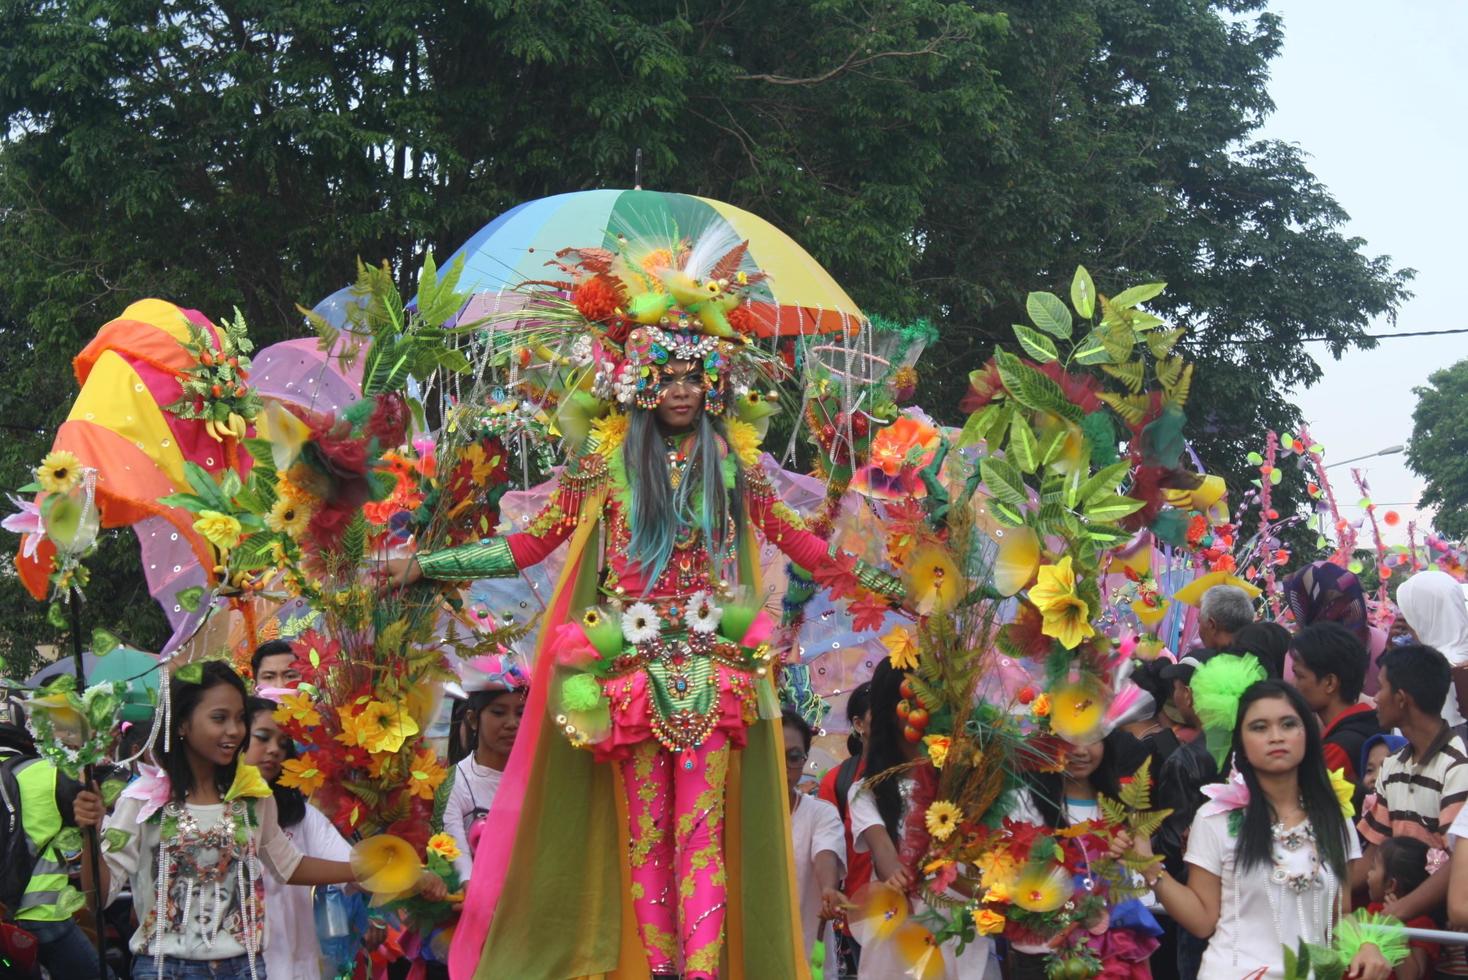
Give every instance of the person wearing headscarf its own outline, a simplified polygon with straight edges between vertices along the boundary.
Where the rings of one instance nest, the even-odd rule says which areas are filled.
[[[1284,582],[1284,593],[1298,629],[1323,621],[1336,622],[1352,631],[1366,647],[1372,664],[1385,648],[1386,638],[1384,631],[1372,626],[1365,594],[1356,575],[1340,565],[1327,561],[1319,561],[1297,570]],[[1373,697],[1376,692],[1376,671],[1368,669],[1364,692]]]
[[[1397,604],[1410,629],[1420,643],[1438,650],[1445,656],[1454,672],[1454,689],[1457,685],[1457,669],[1468,663],[1468,610],[1461,584],[1447,573],[1436,570],[1421,571],[1407,579],[1398,590]],[[1442,710],[1450,727],[1456,727],[1465,721],[1455,691],[1451,690]]]

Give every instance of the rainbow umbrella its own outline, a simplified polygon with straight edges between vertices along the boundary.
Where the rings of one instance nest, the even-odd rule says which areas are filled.
[[[546,267],[565,248],[603,248],[616,250],[623,241],[667,244],[696,239],[711,227],[722,224],[738,239],[749,243],[739,271],[763,271],[771,277],[750,304],[761,336],[849,332],[859,327],[866,319],[845,291],[803,248],[765,219],[725,203],[692,195],[636,190],[595,190],[557,195],[524,203],[502,214],[478,231],[439,268],[445,268],[461,256],[465,262],[458,288],[474,295],[459,319],[472,320],[514,306],[513,289],[528,281],[560,278],[556,269]]]

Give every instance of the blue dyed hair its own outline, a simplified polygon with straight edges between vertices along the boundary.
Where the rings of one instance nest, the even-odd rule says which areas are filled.
[[[633,410],[622,450],[632,497],[629,555],[645,572],[646,588],[650,590],[664,572],[680,532],[693,527],[702,534],[712,561],[717,564],[729,555],[743,526],[743,509],[736,503],[743,498],[744,477],[732,452],[726,457],[736,473],[733,488],[725,488],[724,476],[723,425],[705,412],[700,413],[695,442],[683,478],[676,490],[672,487],[666,447],[653,410]]]

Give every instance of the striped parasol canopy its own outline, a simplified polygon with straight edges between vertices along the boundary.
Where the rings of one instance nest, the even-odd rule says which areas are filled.
[[[865,320],[859,308],[824,268],[790,237],[763,218],[723,202],[685,194],[637,190],[593,190],[552,196],[520,204],[485,225],[439,267],[444,269],[461,256],[465,262],[458,288],[474,294],[459,320],[469,321],[512,306],[515,287],[555,274],[546,267],[563,248],[604,248],[614,251],[641,243],[661,246],[682,240],[696,240],[709,230],[721,227],[732,240],[749,242],[740,271],[762,271],[769,276],[750,304],[761,337],[856,332]]]

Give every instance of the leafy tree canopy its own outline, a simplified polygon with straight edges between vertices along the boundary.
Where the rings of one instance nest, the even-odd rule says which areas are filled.
[[[1427,386],[1413,388],[1418,401],[1413,413],[1413,430],[1406,454],[1410,468],[1427,481],[1420,500],[1420,506],[1437,508],[1433,523],[1438,532],[1451,539],[1468,538],[1468,359],[1430,374]]]
[[[925,380],[924,404],[953,422],[964,376],[1011,334],[1030,289],[1061,289],[1078,263],[1107,283],[1168,281],[1160,310],[1193,330],[1185,354],[1200,365],[1192,399],[1193,433],[1204,462],[1241,488],[1251,476],[1242,455],[1298,417],[1286,394],[1320,375],[1300,338],[1327,337],[1332,354],[1360,345],[1371,318],[1395,313],[1410,275],[1340,232],[1345,214],[1291,146],[1256,139],[1283,27],[1261,0],[880,0],[693,2],[334,0],[142,3],[131,0],[0,0],[0,115],[8,138],[0,154],[0,372],[0,415],[10,437],[0,449],[0,481],[21,485],[75,393],[68,358],[131,299],[155,294],[218,316],[239,305],[262,344],[302,330],[294,311],[350,281],[357,256],[407,272],[426,243],[445,254],[492,217],[520,201],[568,190],[631,184],[634,154],[643,150],[645,186],[719,197],[767,217],[806,246],[868,310],[934,319],[943,333]],[[138,622],[134,643],[160,643],[163,622],[122,585],[117,595],[96,586],[90,610],[101,622]],[[3,652],[19,657],[46,630],[11,619],[0,631]],[[118,534],[113,557],[122,583],[131,541]],[[9,577],[0,586],[11,610],[27,609]]]

